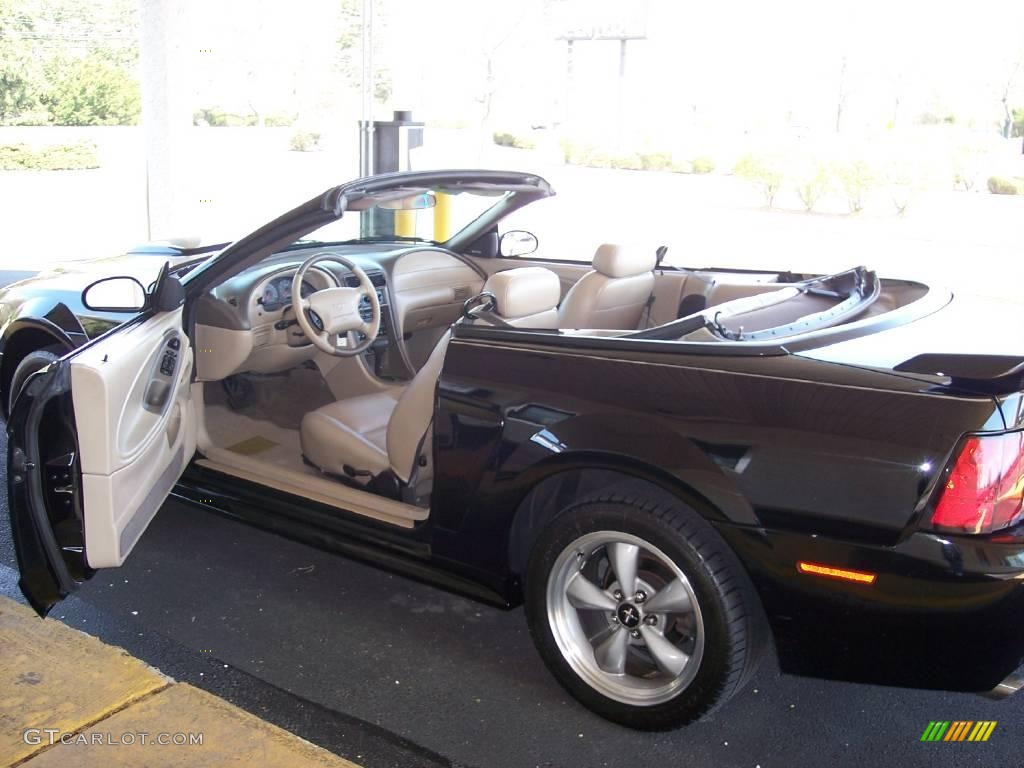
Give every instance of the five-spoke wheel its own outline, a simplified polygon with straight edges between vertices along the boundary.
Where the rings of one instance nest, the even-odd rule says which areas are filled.
[[[612,495],[585,499],[559,512],[536,538],[526,576],[526,611],[532,635],[544,661],[567,690],[592,710],[611,720],[637,728],[653,730],[671,728],[691,722],[727,700],[752,675],[768,638],[762,611],[752,584],[732,551],[705,519],[681,502],[656,503],[643,498]]]
[[[647,705],[666,701],[691,681],[700,664],[704,643],[704,628],[699,604],[687,577],[663,552],[652,544],[636,536],[616,531],[599,531],[582,535],[562,551],[550,573],[547,592],[548,620],[559,648],[574,670],[597,690],[626,704]]]

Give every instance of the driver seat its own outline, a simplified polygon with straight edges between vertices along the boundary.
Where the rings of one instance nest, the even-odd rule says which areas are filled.
[[[364,483],[389,470],[402,482],[408,484],[418,464],[429,463],[423,444],[433,420],[436,388],[451,335],[450,329],[439,340],[426,362],[404,389],[395,389],[348,398],[324,406],[305,415],[300,425],[300,438],[303,456],[321,471],[350,478]],[[496,315],[507,324],[525,327],[554,327],[559,296],[559,280],[552,271],[541,268],[520,268],[505,271],[491,277],[484,288],[497,295]]]
[[[435,390],[451,335],[450,329],[440,339],[426,362],[404,389],[395,389],[358,396],[330,403],[304,415],[300,428],[300,439],[303,456],[321,471],[365,482],[390,469],[402,482],[408,483],[419,455],[423,439],[433,418]]]

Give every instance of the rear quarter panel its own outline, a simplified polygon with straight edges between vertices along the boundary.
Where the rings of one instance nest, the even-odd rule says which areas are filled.
[[[446,528],[463,529],[486,510],[486,517],[508,512],[537,480],[572,463],[597,455],[648,471],[688,489],[710,502],[708,514],[736,524],[759,525],[782,515],[795,528],[856,531],[872,539],[895,540],[909,523],[918,501],[960,435],[969,430],[1003,428],[1003,419],[993,398],[941,395],[910,379],[792,356],[735,357],[684,355],[638,342],[636,352],[577,350],[531,334],[520,343],[455,338],[450,345],[439,387],[440,412],[436,427],[438,492]]]
[[[737,552],[759,590],[774,629],[784,670],[800,672],[808,641],[821,642],[812,629],[841,618],[860,623],[872,607],[899,618],[901,628],[942,603],[920,598],[947,565],[941,554],[911,582],[894,580],[891,594],[883,583],[870,595],[833,584],[807,584],[797,576],[794,559],[811,550],[851,565],[861,556],[879,565],[909,561],[897,551],[913,536],[919,502],[937,478],[958,438],[966,431],[1004,428],[999,405],[989,396],[953,396],[928,390],[930,385],[900,376],[784,354],[756,357],[681,354],[664,345],[639,343],[629,350],[576,349],[550,335],[506,333],[490,342],[479,335],[452,339],[439,385],[439,411],[435,426],[435,490],[432,505],[434,555],[503,581],[511,602],[517,601],[521,566],[510,559],[510,531],[515,529],[523,500],[543,479],[576,467],[599,466],[640,478],[685,499],[715,525]],[[804,668],[811,674],[886,682],[923,684],[898,675],[900,654],[893,654],[895,672],[873,672],[878,633],[869,645],[851,643],[839,654]],[[984,610],[1006,595],[965,590],[969,604]],[[935,685],[965,688],[977,679],[936,680]],[[870,651],[863,666],[853,661],[857,651]],[[902,642],[904,629],[893,628],[893,643]]]

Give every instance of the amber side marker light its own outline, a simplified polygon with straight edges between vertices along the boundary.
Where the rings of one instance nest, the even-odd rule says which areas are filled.
[[[814,575],[859,583],[872,584],[877,580],[877,574],[867,572],[844,569],[802,561],[798,561],[797,566],[799,573]]]

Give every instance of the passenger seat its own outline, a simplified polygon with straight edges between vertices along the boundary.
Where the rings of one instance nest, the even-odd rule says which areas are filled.
[[[558,328],[565,328],[634,330],[639,327],[643,311],[651,296],[655,281],[653,270],[656,265],[656,250],[615,244],[602,244],[593,257],[592,270],[584,275],[568,292],[558,310]]]
[[[558,313],[556,308],[561,294],[560,281],[555,273],[543,267],[521,267],[498,272],[490,276],[482,291],[492,293],[495,297],[495,308],[494,313],[499,320],[512,326],[537,329],[554,329],[558,327]]]

